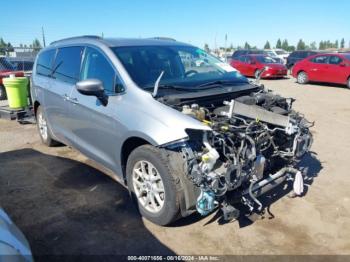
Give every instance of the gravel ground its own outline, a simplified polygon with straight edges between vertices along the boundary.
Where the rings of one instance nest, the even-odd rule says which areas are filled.
[[[308,166],[311,179],[305,197],[291,199],[285,196],[286,192],[279,190],[268,195],[264,201],[269,202],[271,215],[260,217],[253,223],[246,220],[220,225],[213,214],[204,218],[194,215],[184,219],[169,227],[159,227],[139,217],[128,198],[127,190],[102,173],[87,158],[67,147],[46,148],[41,144],[34,125],[20,125],[13,121],[0,120],[0,204],[8,213],[28,238],[34,254],[40,261],[40,255],[49,254],[162,254],[198,255],[293,254],[350,254],[350,200],[349,191],[350,185],[348,159],[350,152],[350,91],[346,88],[312,84],[303,86],[297,85],[293,79],[261,81],[269,88],[282,95],[296,98],[295,108],[304,113],[308,119],[317,122],[312,130],[314,135],[313,156],[309,156],[302,162],[302,166]]]

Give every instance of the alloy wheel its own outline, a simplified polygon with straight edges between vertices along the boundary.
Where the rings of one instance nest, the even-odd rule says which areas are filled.
[[[43,140],[47,140],[48,136],[47,129],[47,124],[46,120],[43,115],[42,112],[39,112],[38,117],[38,125],[40,134],[43,139]]]
[[[300,72],[297,77],[297,79],[298,83],[303,84],[305,84],[307,81],[307,76],[305,72]]]
[[[156,213],[160,211],[164,205],[165,199],[165,194],[164,185],[161,177],[158,171],[153,164],[145,160],[143,160],[136,163],[133,169],[132,180],[134,191],[138,201],[147,211],[152,213]]]

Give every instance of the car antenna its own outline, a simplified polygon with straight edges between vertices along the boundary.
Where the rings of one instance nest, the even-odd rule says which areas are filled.
[[[161,72],[156,81],[154,85],[154,89],[152,95],[154,97],[158,96],[157,95],[159,84],[162,77],[164,73],[164,71],[161,71]]]

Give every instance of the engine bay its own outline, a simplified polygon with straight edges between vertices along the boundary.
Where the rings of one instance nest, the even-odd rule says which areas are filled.
[[[189,139],[182,150],[186,164],[187,176],[193,183],[201,189],[201,193],[197,200],[197,211],[203,215],[207,214],[217,207],[223,200],[227,192],[235,190],[240,192],[242,202],[252,210],[261,208],[261,204],[257,198],[262,187],[261,185],[265,185],[278,178],[295,175],[299,171],[294,168],[303,155],[310,149],[312,142],[312,136],[309,129],[313,124],[305,119],[303,115],[291,109],[295,99],[282,97],[273,93],[262,86],[254,91],[231,99],[215,100],[211,102],[207,99],[189,103],[183,102],[169,105],[186,115],[198,120],[211,128],[213,132],[204,132],[200,130],[187,130]],[[274,178],[271,174],[275,174]]]

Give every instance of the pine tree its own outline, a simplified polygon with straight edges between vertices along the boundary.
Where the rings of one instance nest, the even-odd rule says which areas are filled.
[[[42,47],[40,42],[37,38],[35,39],[34,40],[31,46],[33,49],[37,51],[41,49]]]
[[[300,39],[297,45],[297,50],[305,50],[306,48],[305,42],[301,39]]]
[[[271,47],[269,41],[267,41],[264,47],[264,49],[271,49]]]
[[[279,49],[283,48],[282,47],[282,44],[280,39],[278,39],[276,44],[276,48]]]
[[[285,50],[286,52],[288,49],[289,45],[287,39],[284,39],[282,43],[281,48]]]
[[[344,48],[345,46],[345,42],[344,38],[341,39],[340,48]]]
[[[251,49],[251,46],[247,43],[249,42],[245,42],[244,49]]]
[[[323,41],[320,41],[319,46],[319,50],[324,50],[325,49],[325,45]]]

